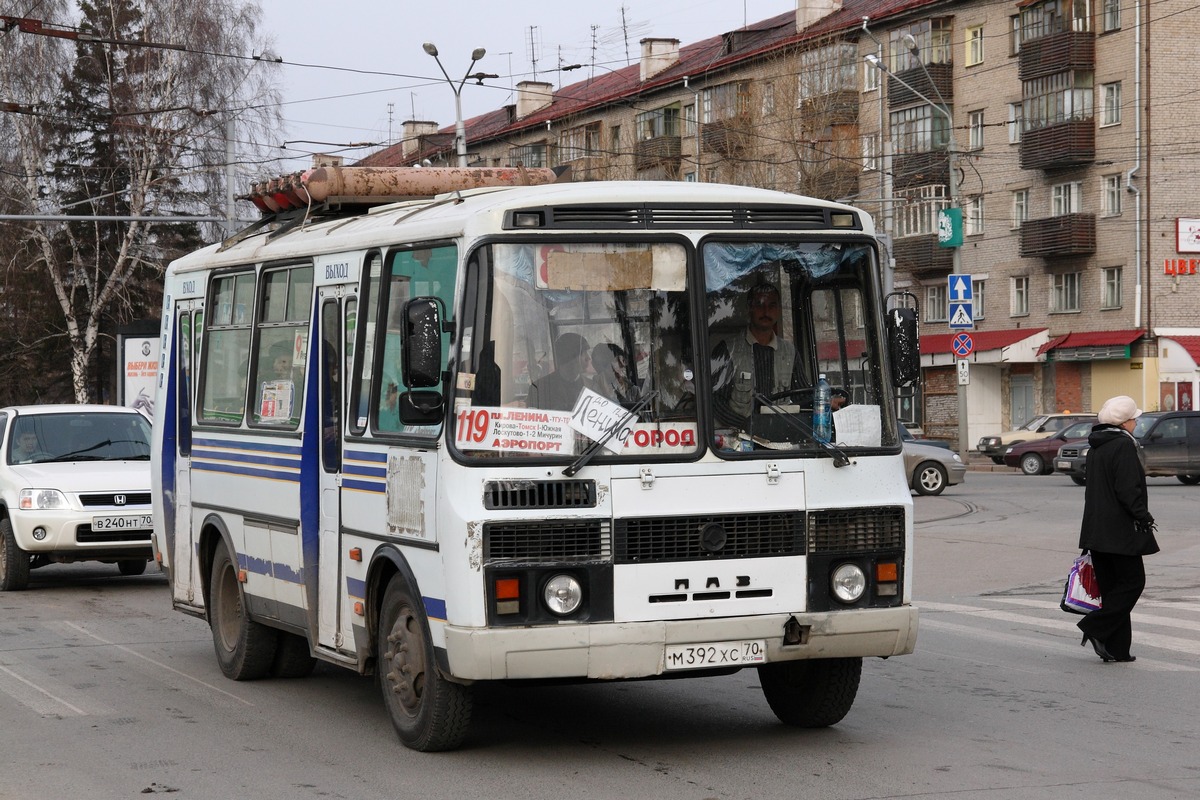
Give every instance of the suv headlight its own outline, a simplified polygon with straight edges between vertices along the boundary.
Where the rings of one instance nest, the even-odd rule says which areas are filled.
[[[69,505],[65,496],[62,492],[52,489],[22,489],[19,494],[19,507],[24,510],[45,509],[67,509]]]

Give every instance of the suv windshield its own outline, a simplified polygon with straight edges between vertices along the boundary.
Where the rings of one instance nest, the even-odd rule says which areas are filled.
[[[150,426],[145,417],[137,413],[78,412],[55,414],[32,414],[17,416],[11,428],[7,459],[9,464],[21,464],[76,461],[150,460]]]

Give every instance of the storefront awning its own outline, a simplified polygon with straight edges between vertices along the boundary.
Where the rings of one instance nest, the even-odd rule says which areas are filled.
[[[1069,333],[1050,340],[1038,350],[1038,355],[1049,354],[1048,358],[1056,360],[1088,360],[1108,358],[1129,358],[1128,348],[1131,343],[1142,337],[1145,332],[1141,329],[1129,330],[1078,332]]]
[[[1037,348],[1047,342],[1048,334],[1046,328],[1026,329],[1022,328],[991,331],[969,331],[975,347],[968,359],[975,363],[997,363],[1032,362],[1037,360]],[[920,347],[923,366],[952,365],[956,357],[952,345],[959,332],[921,336]]]

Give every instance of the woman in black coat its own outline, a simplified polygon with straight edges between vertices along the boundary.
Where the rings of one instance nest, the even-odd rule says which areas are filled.
[[[1145,572],[1142,556],[1159,552],[1153,531],[1154,519],[1148,510],[1146,481],[1136,442],[1132,435],[1135,420],[1142,412],[1130,396],[1118,396],[1106,401],[1098,414],[1098,424],[1094,426],[1088,440],[1090,448],[1086,461],[1085,503],[1079,547],[1090,551],[1103,607],[1086,615],[1077,623],[1083,634],[1083,644],[1091,643],[1095,651],[1104,661],[1131,662],[1131,613],[1145,586]]]

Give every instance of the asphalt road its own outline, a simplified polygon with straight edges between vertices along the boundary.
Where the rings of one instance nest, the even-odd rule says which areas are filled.
[[[1150,586],[1135,619],[1134,664],[1104,664],[1080,644],[1073,619],[1056,606],[1073,555],[1083,491],[1065,478],[970,472],[965,483],[936,498],[914,497],[917,523],[916,585],[922,623],[915,655],[866,662],[857,704],[842,724],[821,731],[794,730],[779,724],[763,699],[753,670],[722,678],[595,685],[478,687],[475,726],[461,751],[437,755],[408,752],[396,740],[371,680],[323,664],[307,679],[234,683],[220,676],[205,622],[172,611],[162,575],[121,578],[113,566],[79,565],[37,569],[29,591],[0,595],[0,798],[123,798],[160,793],[182,798],[847,798],[1010,799],[1189,798],[1200,795],[1200,661],[1200,580],[1197,576],[1200,488],[1152,479],[1151,505],[1159,521],[1163,553],[1147,560]]]

